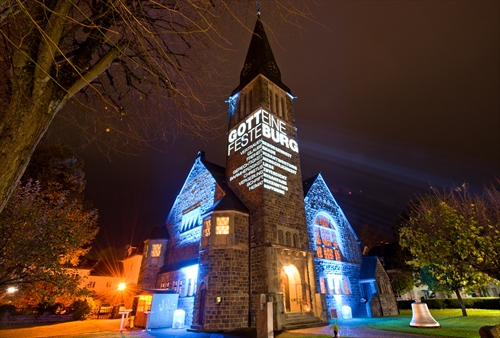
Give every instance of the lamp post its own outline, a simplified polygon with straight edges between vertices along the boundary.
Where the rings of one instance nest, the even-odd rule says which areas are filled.
[[[121,320],[119,332],[121,332],[122,331],[125,317],[130,311],[126,311],[124,308],[123,311],[118,312],[122,315]],[[118,284],[118,290],[122,296],[122,300],[123,298],[123,292],[126,288],[126,283],[121,282],[121,283]]]

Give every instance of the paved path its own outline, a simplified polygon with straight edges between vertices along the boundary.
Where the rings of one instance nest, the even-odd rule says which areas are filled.
[[[24,328],[15,328],[11,329],[4,327],[0,327],[0,337],[5,338],[24,338],[68,336],[78,337],[85,334],[94,333],[95,337],[99,337],[99,333],[108,337],[118,337],[137,337],[146,338],[157,337],[180,338],[237,338],[243,336],[237,336],[219,333],[202,333],[190,332],[184,329],[154,329],[150,331],[137,330],[123,330],[123,335],[118,332],[120,325],[120,319],[115,319],[111,320],[91,320],[42,325],[36,327]],[[370,338],[422,338],[426,335],[421,335],[384,331],[354,326],[343,325],[341,328],[341,337]],[[287,331],[275,336],[275,338],[292,338],[307,335],[332,335],[332,326],[326,326],[324,327]]]
[[[422,338],[427,336],[425,335],[385,331],[359,327],[354,327],[343,326],[341,333],[341,337],[366,338]],[[187,338],[236,338],[242,336],[234,336],[226,334],[216,333],[199,333],[189,332],[185,330],[173,329],[152,329],[154,330],[141,332],[131,331],[131,333],[137,334],[141,337],[149,338],[152,337]],[[332,326],[325,326],[325,327],[302,329],[287,331],[275,336],[275,338],[289,338],[300,337],[306,335],[325,335],[332,336]]]

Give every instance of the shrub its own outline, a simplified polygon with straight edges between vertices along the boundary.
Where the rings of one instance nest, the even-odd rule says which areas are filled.
[[[477,298],[463,298],[463,301],[466,308],[486,309],[495,310],[500,310],[500,297],[479,297]],[[429,309],[449,309],[460,308],[460,303],[459,305],[458,299],[453,298],[439,299],[436,298],[432,299],[425,299],[421,301],[426,303]],[[405,300],[397,302],[400,309],[411,309],[411,304],[415,301],[411,300]]]
[[[72,305],[73,310],[72,312],[72,316],[74,320],[85,320],[89,318],[95,310],[95,305],[92,299],[87,298],[87,299],[75,301]]]
[[[14,305],[10,304],[2,304],[4,305],[0,305],[0,317],[4,316],[7,312],[8,313],[11,315],[15,313],[16,312],[16,308]]]

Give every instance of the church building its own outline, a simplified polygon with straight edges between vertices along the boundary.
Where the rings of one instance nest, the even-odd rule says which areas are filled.
[[[396,302],[387,279],[381,278],[385,273],[377,260],[364,262],[357,236],[320,174],[303,182],[301,173],[299,150],[294,122],[293,97],[290,90],[281,80],[281,73],[273,54],[260,17],[256,23],[238,85],[230,95],[225,168],[207,161],[204,152],[199,153],[167,217],[165,226],[152,234],[145,244],[140,283],[145,291],[164,290],[178,294],[177,308],[185,311],[185,325],[205,331],[255,327],[261,294],[273,305],[274,331],[327,323],[329,318],[343,318],[397,314]]]

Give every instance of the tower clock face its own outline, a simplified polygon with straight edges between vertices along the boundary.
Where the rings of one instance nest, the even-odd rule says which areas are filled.
[[[297,166],[293,164],[294,154],[298,153],[298,146],[291,132],[294,128],[274,115],[263,109],[259,109],[231,129],[228,136],[228,157],[239,157],[238,165],[230,174],[229,180],[241,186],[245,186],[250,191],[262,186],[266,189],[285,195],[288,190],[287,180],[292,175],[297,175]]]

